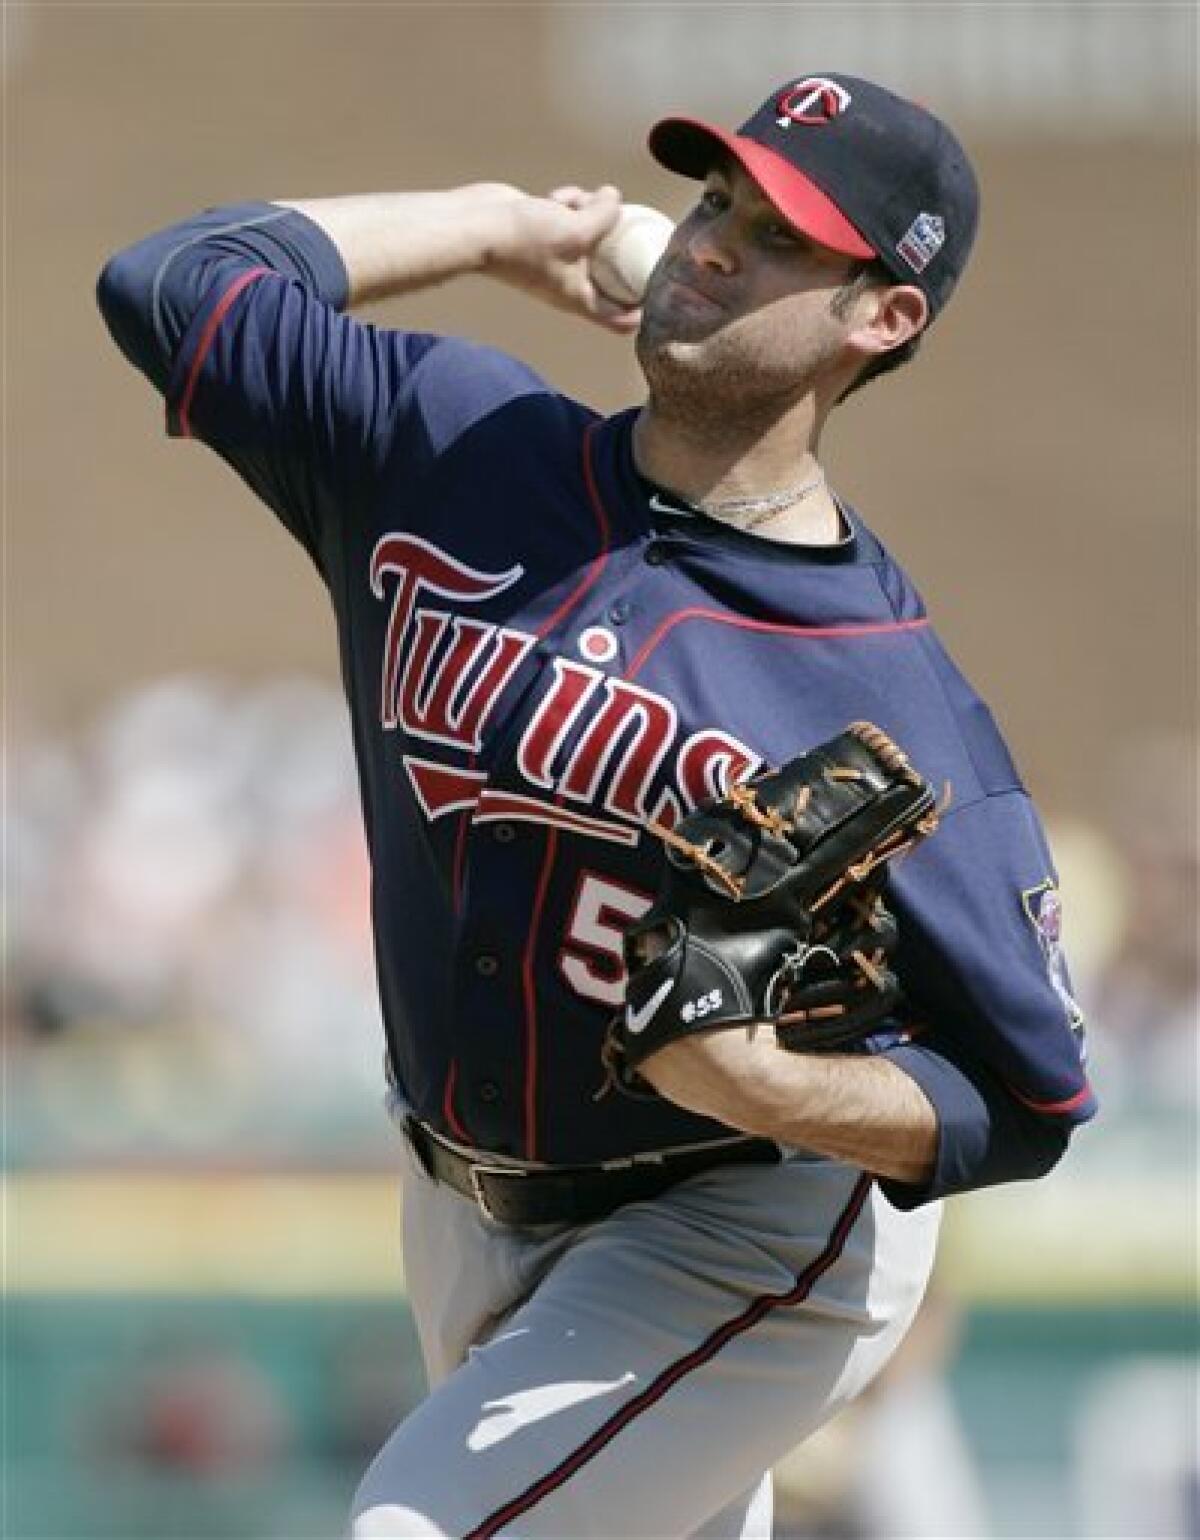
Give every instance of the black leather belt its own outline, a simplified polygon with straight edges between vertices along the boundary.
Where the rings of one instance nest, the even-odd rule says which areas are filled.
[[[624,1204],[659,1195],[687,1177],[727,1164],[774,1164],[782,1158],[777,1144],[750,1137],[695,1149],[648,1154],[598,1165],[526,1169],[472,1158],[452,1146],[411,1115],[404,1120],[405,1132],[425,1173],[474,1201],[488,1218],[510,1225],[586,1223],[606,1216]]]

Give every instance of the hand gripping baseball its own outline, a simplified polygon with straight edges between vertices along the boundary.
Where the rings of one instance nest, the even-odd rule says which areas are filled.
[[[608,330],[627,335],[636,330],[640,316],[636,300],[604,292],[591,267],[602,247],[608,251],[620,232],[625,212],[618,189],[608,185],[592,190],[571,186],[557,188],[544,198],[519,193],[507,205],[504,233],[490,252],[487,270],[494,276],[559,309],[597,322]]]
[[[825,1051],[861,1040],[897,1009],[901,991],[891,966],[897,927],[883,900],[887,863],[935,830],[939,819],[932,790],[890,738],[871,723],[857,722],[838,736],[776,769],[734,786],[725,797],[703,804],[673,829],[650,825],[666,845],[666,859],[657,899],[644,917],[625,931],[626,1004],[610,1024],[602,1056],[611,1081],[629,1091],[641,1084],[635,1068],[655,1051],[680,1038],[759,1023],[771,1024],[781,1047],[797,1051]]]

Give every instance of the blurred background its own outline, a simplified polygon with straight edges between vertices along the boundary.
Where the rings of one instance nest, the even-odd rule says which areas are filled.
[[[213,456],[163,437],[159,403],[106,339],[91,294],[104,258],[143,233],[213,203],[507,179],[532,189],[615,180],[629,198],[683,213],[689,192],[643,153],[649,122],[675,108],[738,122],[787,72],[862,72],[929,103],[960,128],[984,182],[984,222],[971,274],[917,362],[836,416],[824,446],[833,481],[913,571],[950,646],[994,707],[1049,825],[1062,873],[1068,947],[1092,1022],[1092,1067],[1105,1109],[1050,1181],[954,1201],[934,1294],[908,1347],[879,1388],[780,1469],[779,1534],[809,1537],[1179,1536],[1200,1534],[1196,1415],[1197,793],[1196,647],[1196,10],[1190,5],[458,5],[4,4],[4,389],[6,881],[3,996],[5,1537],[336,1537],[358,1472],[422,1387],[399,1261],[394,1138],[385,1119],[356,789],[328,610],[301,551]],[[522,355],[569,392],[610,410],[640,397],[631,347],[482,281],[464,281],[378,312],[385,323],[471,334]]]

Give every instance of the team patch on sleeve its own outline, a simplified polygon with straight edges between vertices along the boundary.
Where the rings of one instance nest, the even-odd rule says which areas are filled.
[[[1023,908],[1034,929],[1045,960],[1049,980],[1064,1009],[1068,1024],[1079,1040],[1081,1055],[1083,1057],[1084,1023],[1083,1013],[1072,992],[1062,941],[1062,902],[1056,883],[1048,877],[1036,886],[1022,891]]]

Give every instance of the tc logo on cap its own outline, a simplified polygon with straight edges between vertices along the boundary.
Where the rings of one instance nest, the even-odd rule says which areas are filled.
[[[829,123],[847,109],[852,99],[850,93],[839,84],[824,77],[809,77],[797,83],[781,96],[777,105],[779,115],[776,120],[779,127],[786,129],[794,124],[823,125]]]

